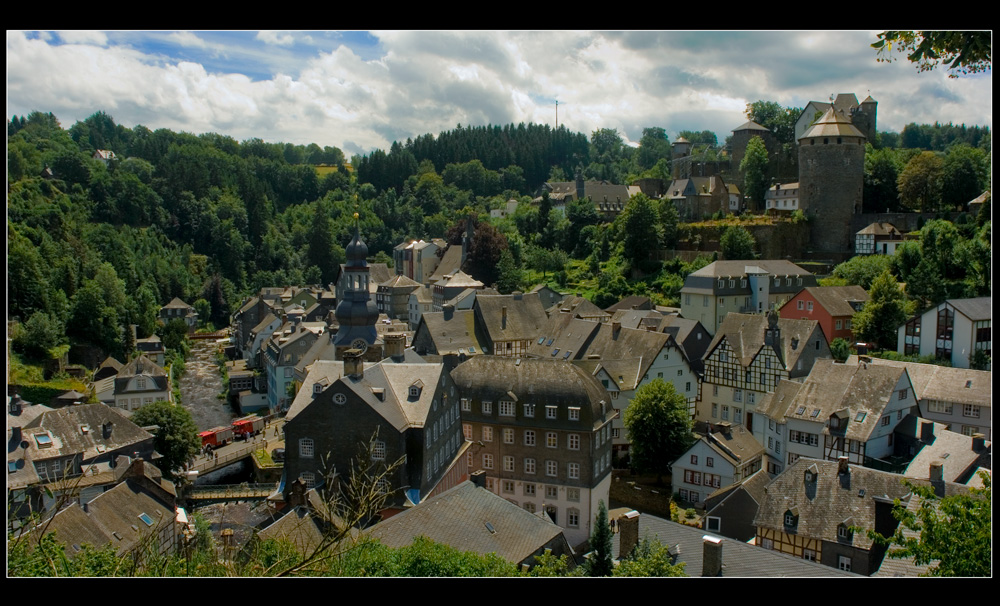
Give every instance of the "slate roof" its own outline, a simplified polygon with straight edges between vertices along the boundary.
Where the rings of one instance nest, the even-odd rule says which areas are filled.
[[[738,482],[720,488],[708,495],[705,500],[705,504],[707,511],[706,515],[711,515],[711,510],[721,504],[728,498],[738,490],[742,489],[759,505],[763,500],[766,493],[765,488],[772,480],[765,469],[760,469]]]
[[[945,301],[972,321],[991,320],[992,316],[991,297],[978,297],[980,298],[958,299],[950,299]]]
[[[57,539],[66,546],[66,554],[72,558],[76,552],[74,545],[82,546],[85,542],[99,548],[111,542],[118,555],[124,555],[136,547],[145,538],[167,524],[175,524],[176,512],[172,503],[165,502],[133,480],[129,479],[96,497],[87,504],[87,511],[75,504],[56,513],[48,524],[44,523],[37,528],[45,528],[46,532],[56,532]],[[148,526],[138,517],[144,513],[153,520],[152,526]]]
[[[685,281],[682,293],[713,294],[716,286],[713,282],[719,278],[741,278],[746,277],[748,269],[759,268],[771,276],[814,278],[813,274],[799,266],[787,260],[779,259],[775,260],[726,260],[716,261],[688,275]],[[772,287],[772,291],[777,290]]]
[[[859,137],[864,139],[865,135],[856,127],[852,123],[851,119],[842,112],[833,107],[827,109],[823,116],[807,129],[799,139],[801,141],[808,138],[825,137]]]
[[[728,313],[708,348],[706,352],[712,352],[722,340],[726,339],[735,357],[743,367],[748,367],[765,346],[765,333],[768,327],[768,316],[761,314],[748,314]],[[779,318],[777,326],[780,332],[780,349],[777,350],[786,370],[794,369],[799,356],[806,350],[811,335],[818,329],[819,325],[817,321]]]
[[[432,275],[427,280],[429,284],[433,284],[445,276],[461,269],[462,261],[462,249],[461,245],[449,245],[444,251],[440,261]]]
[[[605,319],[610,317],[610,314],[598,307],[586,298],[574,295],[571,295],[547,309],[545,312],[551,316],[557,313],[566,313],[576,317],[598,319]]]
[[[402,290],[407,289],[411,291],[422,286],[421,284],[403,274],[395,274],[393,277],[379,284],[379,288],[394,289],[398,289]]]
[[[109,355],[100,365],[94,374],[93,379],[96,382],[106,378],[115,376],[122,369],[124,365],[116,359]]]
[[[639,521],[639,539],[654,538],[671,548],[671,552],[676,554],[675,563],[685,563],[685,573],[691,577],[702,577],[704,548],[704,537],[708,536],[722,540],[722,577],[850,577],[861,578],[859,574],[842,571],[819,563],[723,537],[701,529],[677,523],[647,514],[641,514]],[[620,534],[613,534],[614,554],[619,552]]]
[[[475,314],[473,310],[457,310],[452,313],[451,318],[446,320],[444,312],[425,312],[422,316],[417,332],[425,331],[432,342],[437,355],[457,354],[463,353],[467,356],[485,354],[484,346],[477,337],[475,322]]]
[[[450,288],[469,288],[474,289],[481,288],[485,285],[460,269],[453,273],[443,276],[435,285],[444,286]]]
[[[115,378],[115,394],[123,393],[127,390],[130,379],[139,376],[146,376],[152,379],[148,387],[143,390],[134,389],[130,391],[137,392],[145,391],[149,392],[164,391],[168,389],[168,379],[166,371],[161,367],[144,355],[140,354],[134,358],[121,369]]]
[[[769,129],[753,121],[748,121],[743,124],[732,130],[732,132],[736,132],[744,130],[748,130],[765,131],[770,132]]]
[[[531,513],[468,480],[454,487],[388,519],[373,526],[368,532],[389,547],[398,548],[410,545],[416,537],[421,535],[464,552],[469,551],[481,554],[494,553],[510,562],[520,563],[531,558],[548,543],[561,535],[563,529],[545,518]]]
[[[581,406],[580,422],[598,424],[603,420],[600,401],[611,402],[607,390],[592,376],[583,369],[569,362],[494,356],[476,356],[458,365],[451,373],[452,378],[464,397],[494,401],[511,399],[510,393],[518,400],[538,401],[553,405]]]
[[[624,298],[618,302],[606,308],[605,311],[612,314],[617,311],[622,310],[652,310],[652,302],[649,297],[637,295],[632,295]]]
[[[163,308],[170,309],[174,308],[185,309],[193,309],[192,307],[179,298],[176,297],[167,304],[163,306]]]
[[[714,431],[699,439],[702,441],[729,463],[736,467],[764,453],[764,448],[743,425],[733,425],[728,433],[724,431]],[[684,460],[684,455],[680,458]]]
[[[985,371],[942,366],[938,365],[870,358],[869,365],[884,366],[906,369],[912,383],[916,399],[920,401],[927,399],[991,407],[992,393],[991,372]],[[859,360],[857,355],[850,355],[844,365],[857,365]]]
[[[843,524],[867,529],[876,527],[876,499],[892,500],[906,497],[911,491],[903,483],[903,476],[855,465],[848,465],[849,473],[842,477],[838,474],[839,462],[814,459],[802,457],[791,464],[769,484],[754,523],[758,528],[770,528],[785,532],[784,516],[789,509],[798,508],[796,535],[838,543],[838,526]],[[849,543],[852,547],[868,550],[874,543],[865,532],[855,532]],[[816,475],[815,481],[807,482],[804,475],[807,470],[812,470]]]
[[[874,222],[857,232],[857,235],[865,234],[863,235],[886,236],[892,236],[902,238],[903,234],[894,226],[890,223],[886,222]]]
[[[764,397],[778,400],[778,406],[787,401],[784,414],[785,419],[795,418],[824,424],[823,433],[829,434],[830,430],[826,423],[834,412],[847,411],[847,427],[842,434],[848,439],[866,442],[877,427],[886,406],[890,400],[895,387],[906,372],[905,369],[883,366],[859,364],[853,365],[836,363],[830,359],[821,359],[816,361],[810,373],[802,384],[792,381],[779,393],[778,389]],[[762,402],[762,407],[770,408],[772,404]],[[865,413],[862,419],[858,420],[860,411]],[[780,381],[779,388],[787,381]]]
[[[71,406],[45,412],[23,427],[24,439],[30,443],[26,453],[30,461],[82,454],[84,461],[95,458],[106,452],[124,448],[153,438],[152,434],[141,428],[126,417],[119,409],[100,403]],[[45,431],[50,432],[53,438],[51,447],[41,448],[31,436]],[[114,424],[110,436],[105,439],[102,428],[107,421]],[[87,427],[86,434],[81,427]]]
[[[537,293],[520,294],[521,300],[515,300],[514,295],[483,295],[477,296],[475,304],[483,321],[483,328],[493,343],[505,341],[536,339],[548,320],[547,316]],[[504,327],[502,319],[504,306],[506,310],[506,327]]]
[[[853,316],[855,310],[851,303],[866,303],[869,298],[868,294],[861,286],[852,285],[848,286],[808,287],[804,289],[832,316]]]
[[[933,435],[929,444],[919,440],[923,445],[910,462],[903,474],[908,478],[929,479],[930,475],[929,471],[931,463],[938,462],[942,463],[943,479],[947,482],[963,482],[981,462],[989,462],[990,441],[985,441],[983,452],[973,451],[973,437],[947,430],[945,425],[911,415],[907,415],[897,426],[895,433],[914,437],[920,439],[923,431],[922,426],[930,424],[933,428]]]

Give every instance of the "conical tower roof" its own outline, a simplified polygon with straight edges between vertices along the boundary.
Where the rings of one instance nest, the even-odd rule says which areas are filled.
[[[354,236],[346,248],[346,261],[345,266],[350,269],[367,268],[368,247],[360,237],[358,221],[359,213],[354,213],[355,223],[355,227]]]
[[[865,135],[853,125],[851,119],[831,106],[826,111],[821,118],[805,131],[799,140],[808,138],[825,137],[859,137],[864,139]]]

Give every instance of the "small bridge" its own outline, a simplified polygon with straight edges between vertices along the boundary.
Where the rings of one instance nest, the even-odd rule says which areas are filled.
[[[278,483],[251,484],[245,483],[236,485],[217,485],[193,486],[185,490],[184,497],[188,500],[200,506],[213,502],[260,500],[265,499],[277,489]]]

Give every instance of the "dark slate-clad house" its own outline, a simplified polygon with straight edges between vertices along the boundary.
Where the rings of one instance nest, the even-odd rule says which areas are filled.
[[[452,373],[461,403],[463,427],[466,439],[471,441],[469,469],[486,471],[486,488],[533,513],[544,511],[552,521],[564,529],[569,543],[575,547],[586,540],[600,500],[607,504],[611,478],[611,422],[615,415],[608,393],[598,380],[576,365],[569,362],[492,356],[476,356],[459,365]]]

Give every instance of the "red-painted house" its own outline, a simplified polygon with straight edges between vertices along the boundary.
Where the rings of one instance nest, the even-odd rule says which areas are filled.
[[[830,286],[828,287],[806,287],[786,302],[779,310],[779,316],[784,319],[796,319],[817,320],[829,345],[835,338],[843,338],[853,343],[852,318],[854,313],[862,308],[869,298],[867,293],[861,286]]]

